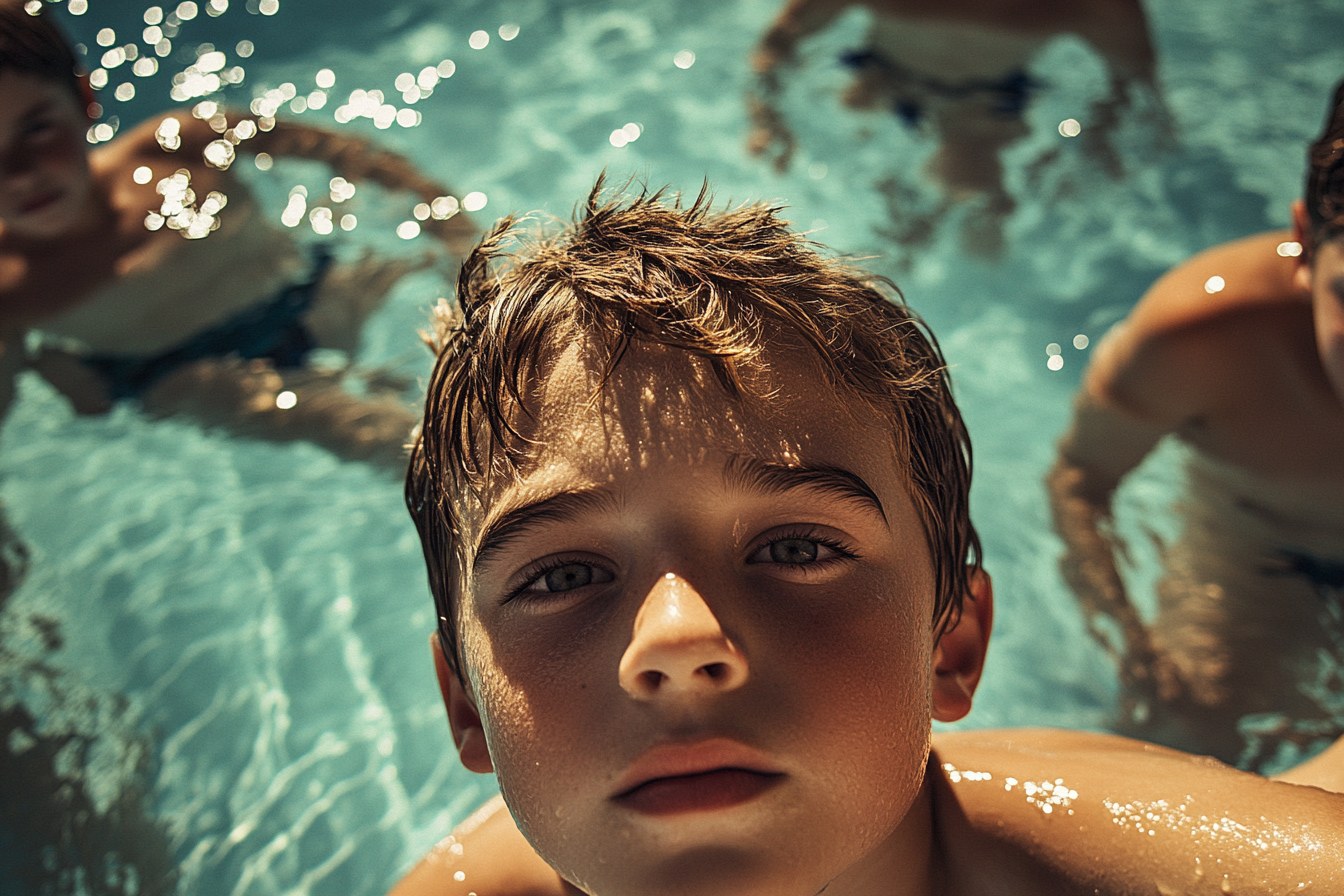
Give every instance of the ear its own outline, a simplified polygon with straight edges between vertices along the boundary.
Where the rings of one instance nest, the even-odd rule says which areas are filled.
[[[456,673],[449,667],[441,640],[436,632],[430,636],[430,645],[440,690],[447,712],[453,739],[462,763],[468,770],[480,774],[493,773],[493,765],[490,757],[481,719],[474,700]]]
[[[1308,293],[1312,290],[1312,276],[1311,263],[1313,252],[1310,223],[1303,200],[1299,199],[1293,202],[1291,208],[1293,223],[1293,239],[1301,245],[1303,251],[1297,257],[1292,281],[1296,287]]]
[[[944,631],[935,647],[933,657],[933,718],[942,722],[951,722],[963,718],[971,709],[972,699],[982,673],[993,619],[993,595],[991,578],[982,570],[974,570],[971,574],[960,617],[954,626]]]

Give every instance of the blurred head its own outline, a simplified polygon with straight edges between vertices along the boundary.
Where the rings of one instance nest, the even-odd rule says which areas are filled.
[[[1340,401],[1344,403],[1344,92],[1342,81],[1336,88],[1322,134],[1309,148],[1307,185],[1303,205],[1296,213],[1299,236],[1304,248],[1300,277],[1311,290],[1317,346],[1325,370]]]
[[[87,207],[92,182],[87,160],[88,97],[75,69],[75,60],[64,38],[44,15],[30,16],[17,1],[0,0],[0,219],[7,234],[21,238],[43,239],[59,236],[77,224]]]
[[[84,97],[84,89],[78,74],[79,67],[68,41],[46,14],[31,15],[24,8],[24,0],[0,0],[0,73],[13,72],[30,75],[63,88],[77,102]]]

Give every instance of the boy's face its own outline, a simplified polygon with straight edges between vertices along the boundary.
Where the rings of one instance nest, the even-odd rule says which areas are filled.
[[[465,763],[478,772],[495,768],[508,805],[533,847],[567,879],[596,894],[807,894],[877,874],[913,882],[929,870],[929,813],[909,810],[921,796],[932,716],[955,718],[969,706],[965,680],[945,672],[932,632],[933,574],[924,532],[896,463],[887,421],[834,392],[801,351],[773,351],[767,383],[778,393],[768,402],[731,400],[705,368],[679,351],[635,345],[598,402],[592,402],[594,377],[579,346],[566,348],[530,403],[536,448],[517,479],[486,489],[484,511],[466,526],[467,560],[460,579],[460,628],[469,693],[441,668],[449,714]]]
[[[1339,402],[1344,406],[1344,237],[1338,237],[1323,244],[1314,254],[1310,272],[1315,332],[1318,349],[1322,362]]]
[[[91,185],[85,133],[89,123],[80,103],[67,86],[15,71],[0,71],[0,220],[6,231],[20,237],[43,239],[58,236],[76,225],[87,206]]]

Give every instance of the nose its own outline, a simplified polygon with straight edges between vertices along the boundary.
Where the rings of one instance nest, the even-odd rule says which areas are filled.
[[[650,701],[712,695],[738,689],[748,678],[748,668],[745,655],[726,635],[714,613],[693,586],[673,573],[666,573],[650,591],[636,616],[632,638],[619,664],[619,680],[623,689],[637,700]]]

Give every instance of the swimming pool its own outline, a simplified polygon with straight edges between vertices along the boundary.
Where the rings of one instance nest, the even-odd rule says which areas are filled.
[[[1032,68],[1047,85],[1027,111],[1031,134],[1007,153],[1008,184],[1019,200],[1002,259],[968,257],[951,221],[920,252],[902,253],[884,235],[892,221],[874,182],[895,177],[918,191],[918,170],[930,147],[893,117],[848,112],[835,99],[849,75],[835,60],[862,40],[866,17],[855,10],[810,44],[783,101],[800,149],[786,175],[745,152],[747,56],[779,2],[432,2],[365,5],[357,18],[338,0],[232,0],[218,17],[200,9],[180,26],[179,48],[210,42],[246,71],[229,95],[237,105],[287,82],[307,96],[324,68],[336,75],[329,102],[299,119],[370,134],[409,155],[462,196],[485,194],[477,219],[533,208],[564,217],[602,169],[694,191],[707,176],[721,200],[771,199],[787,203],[798,226],[894,278],[943,340],[978,453],[973,505],[1000,603],[990,667],[968,724],[1103,727],[1115,704],[1114,672],[1089,638],[1059,578],[1041,481],[1087,353],[1072,338],[1100,335],[1162,270],[1207,245],[1287,222],[1287,204],[1300,190],[1303,145],[1317,131],[1328,92],[1344,69],[1344,2],[1147,2],[1159,58],[1159,81],[1175,127],[1167,144],[1137,115],[1120,131],[1125,177],[1113,180],[1073,153],[1057,128],[1103,90],[1102,63],[1077,39],[1051,43]],[[12,752],[56,751],[55,766],[83,789],[71,805],[88,813],[54,863],[111,845],[123,861],[58,892],[158,892],[163,868],[175,869],[177,893],[242,895],[379,893],[493,789],[456,764],[428,658],[432,611],[417,542],[395,479],[303,444],[280,446],[239,440],[121,408],[106,418],[79,419],[42,382],[27,378],[0,440],[0,496],[34,554],[28,579],[0,614],[0,707],[36,718],[37,744],[6,731]],[[429,360],[413,339],[424,311],[448,286],[428,272],[408,278],[370,325],[359,361],[424,376]],[[74,38],[99,55],[98,31],[112,27],[118,45],[140,38],[147,1],[94,0],[77,16],[68,0],[52,7]],[[124,126],[169,104],[170,75],[187,64],[172,56],[155,75],[135,79],[115,69],[102,101]],[[1144,529],[1171,525],[1158,509],[1173,489],[1170,457],[1156,457],[1126,493],[1124,511],[1144,575]],[[411,203],[366,191],[350,241],[402,253],[420,251],[394,234]],[[354,90],[376,90],[421,116],[414,127],[333,122]],[[278,217],[294,184],[325,184],[318,167],[280,164],[249,176]],[[454,71],[419,102],[397,101],[396,78],[452,59]],[[1036,186],[1026,184],[1031,163],[1056,148],[1061,153]],[[1062,369],[1048,368],[1047,344],[1061,345]],[[118,103],[111,91],[129,80],[137,95]]]

